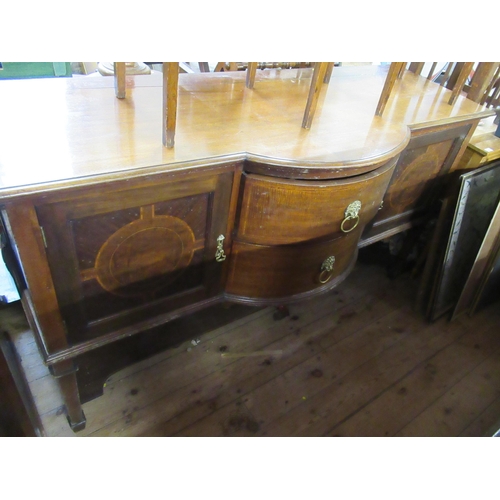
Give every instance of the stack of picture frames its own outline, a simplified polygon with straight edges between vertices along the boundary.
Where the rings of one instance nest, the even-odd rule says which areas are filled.
[[[425,313],[428,320],[434,321],[448,313],[453,320],[465,312],[472,315],[479,307],[499,298],[500,284],[500,161],[496,161],[485,166],[461,175],[459,179],[458,192],[443,199],[440,214],[435,227],[418,293],[417,304]]]

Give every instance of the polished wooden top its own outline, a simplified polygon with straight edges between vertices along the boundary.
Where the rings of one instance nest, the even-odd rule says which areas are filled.
[[[306,130],[301,127],[311,76],[311,69],[257,71],[254,89],[245,88],[245,72],[180,74],[178,116],[174,149],[166,149],[162,143],[162,74],[127,76],[127,98],[115,98],[113,77],[76,77],[68,79],[0,80],[0,198],[46,189],[54,184],[71,185],[86,183],[93,180],[118,178],[150,172],[248,159],[273,165],[302,166],[314,171],[335,167],[342,176],[388,159],[404,149],[409,139],[408,125],[414,127],[491,115],[490,111],[460,96],[453,106],[447,104],[450,91],[408,71],[398,82],[382,117],[376,117],[374,113],[388,68],[375,66],[335,67],[329,84],[323,86],[311,130]]]

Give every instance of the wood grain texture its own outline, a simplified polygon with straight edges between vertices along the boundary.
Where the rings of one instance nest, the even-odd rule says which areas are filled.
[[[275,70],[260,71],[256,78],[256,89],[245,89],[245,72],[186,74],[179,75],[178,115],[175,148],[165,148],[162,143],[162,76],[157,74],[128,76],[127,99],[115,99],[113,78],[36,79],[0,82],[0,192],[2,198],[50,189],[54,183],[61,187],[89,184],[100,174],[104,180],[122,179],[125,171],[131,177],[156,172],[159,165],[163,171],[182,170],[188,165],[204,165],[236,159],[260,160],[275,166],[287,164],[310,169],[312,179],[315,169],[336,166],[340,176],[358,166],[383,162],[404,148],[409,137],[407,125],[423,122],[436,122],[493,114],[475,103],[460,97],[453,107],[448,106],[449,91],[407,71],[392,98],[394,105],[385,110],[383,119],[373,115],[386,75],[387,68],[372,66],[337,67],[315,116],[314,127],[307,131],[300,127],[311,79],[311,69]],[[29,122],[36,130],[29,148],[25,147],[26,127]]]
[[[258,90],[246,89],[242,74],[178,75],[177,63],[167,63],[162,87],[157,78],[132,79],[128,99],[106,101],[113,88],[103,80],[59,84],[31,83],[40,91],[45,90],[52,108],[47,109],[42,101],[29,114],[45,120],[39,140],[19,156],[20,124],[25,117],[16,104],[15,94],[30,87],[28,83],[2,87],[0,103],[6,106],[0,122],[0,197],[25,271],[28,287],[23,296],[33,331],[37,332],[44,356],[59,379],[71,425],[81,427],[85,420],[79,400],[74,358],[223,299],[225,271],[215,259],[218,237],[228,238],[220,249],[229,253],[227,297],[234,301],[297,300],[325,291],[344,280],[356,261],[358,239],[364,225],[375,215],[394,168],[392,161],[407,147],[411,132],[415,155],[400,173],[400,179],[425,166],[424,177],[436,177],[445,163],[450,170],[462,145],[455,134],[464,126],[469,127],[461,140],[486,111],[463,99],[450,109],[430,82],[407,74],[399,81],[386,117],[372,116],[373,92],[387,76],[381,68],[334,75],[322,94],[312,130],[300,130],[300,102],[309,92],[310,117],[316,105],[324,64],[313,72],[304,69],[259,74]],[[264,197],[264,190],[249,192],[247,205],[240,212],[249,231],[232,236],[238,202],[247,185],[239,183],[242,169],[251,164],[266,165],[268,175],[277,179],[268,185],[275,199],[270,205],[263,239],[251,213]],[[361,219],[342,219],[351,200],[362,203]],[[346,220],[360,226],[345,236],[338,232]],[[425,142],[431,128],[440,137],[430,145]],[[305,205],[317,208],[302,218]],[[415,185],[402,182],[406,194]],[[165,149],[157,139],[163,129]],[[438,159],[426,166],[426,156]],[[288,175],[301,181],[279,179]],[[410,103],[417,94],[417,107]],[[323,280],[325,269],[331,280]],[[178,143],[173,149],[174,131]]]
[[[471,80],[470,89],[467,93],[467,97],[475,102],[481,103],[485,102],[486,98],[485,94],[487,95],[492,88],[496,81],[497,74],[500,64],[499,62],[480,62],[477,67]]]
[[[498,414],[500,408],[497,323],[499,318],[497,304],[482,311],[474,318],[465,318],[453,323],[442,320],[431,326],[411,309],[415,282],[406,275],[389,281],[383,268],[360,264],[344,283],[330,293],[290,307],[290,316],[274,321],[272,308],[263,309],[207,331],[200,323],[198,333],[190,330],[187,337],[165,351],[131,365],[108,378],[103,396],[82,405],[88,420],[87,428],[76,435],[72,433],[61,411],[57,392],[51,389],[51,378],[44,369],[33,342],[22,333],[15,340],[48,436],[281,436],[304,435],[380,436],[391,435],[420,436],[490,436],[500,428]],[[281,351],[281,356],[225,358],[220,353],[254,353],[259,351]],[[201,338],[197,347],[191,344],[191,338]]]
[[[435,200],[446,184],[446,178],[458,163],[461,153],[465,149],[467,141],[474,129],[476,123],[462,123],[441,127],[422,129],[414,132],[407,148],[400,157],[392,178],[383,199],[383,205],[373,221],[361,238],[372,242],[379,238],[386,237],[389,232],[393,234],[404,229],[422,222],[419,218],[428,216],[430,210]]]
[[[202,175],[190,182],[174,180],[124,190],[117,186],[108,186],[105,193],[93,191],[51,203],[38,202],[36,206],[39,222],[44,228],[47,256],[55,284],[59,307],[65,320],[67,335],[73,344],[109,333],[114,329],[120,329],[198,301],[203,301],[222,292],[221,265],[215,262],[216,241],[220,234],[227,235],[233,173],[229,171],[218,175]]]
[[[259,305],[271,302],[264,299],[272,299],[276,303],[289,303],[306,298],[309,291],[317,289],[318,292],[323,292],[337,284],[341,279],[345,279],[347,273],[354,263],[357,255],[357,245],[359,234],[354,233],[329,241],[292,245],[270,246],[254,245],[236,241],[233,245],[229,272],[225,290],[227,297],[231,300],[237,300]],[[324,261],[330,256],[334,257],[333,271],[325,275],[322,274]],[[320,281],[328,278],[326,285]]]
[[[310,129],[318,103],[321,89],[323,84],[327,69],[328,63],[322,62],[320,63],[316,62],[313,67],[313,72],[306,106],[302,123],[302,127],[306,129]]]
[[[374,172],[342,180],[326,181],[297,181],[277,179],[263,176],[249,175],[244,176],[244,189],[236,236],[239,241],[265,245],[278,245],[296,243],[328,236],[342,236],[341,226],[347,207],[356,200],[361,202],[357,231],[361,230],[377,213],[383,196],[391,179],[397,159],[396,158]]]
[[[451,106],[455,103],[459,95],[463,90],[464,85],[471,72],[473,68],[474,62],[465,62],[461,68],[453,87],[452,94],[448,102]]]
[[[172,148],[174,147],[177,118],[178,94],[179,62],[164,62],[163,65],[163,144],[168,148]]]
[[[403,70],[405,63],[403,62],[392,62],[389,68],[388,74],[381,93],[380,98],[375,111],[375,115],[382,116],[388,101],[392,93],[397,80],[398,80],[399,76]]]

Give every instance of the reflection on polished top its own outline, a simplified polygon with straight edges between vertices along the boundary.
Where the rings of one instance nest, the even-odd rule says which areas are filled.
[[[330,83],[323,86],[311,129],[306,131],[301,126],[311,78],[311,69],[258,71],[254,89],[245,88],[245,72],[181,74],[179,80],[179,98],[175,147],[167,150],[162,143],[162,74],[127,76],[127,99],[116,99],[114,91],[114,78],[108,77],[0,81],[0,198],[38,190],[37,184],[55,183],[72,185],[89,182],[88,176],[105,175],[110,179],[144,173],[144,168],[167,170],[246,159],[278,166],[303,167],[314,179],[314,172],[328,167],[336,169],[332,177],[352,175],[394,156],[407,146],[410,134],[408,126],[468,118],[477,114],[491,115],[490,111],[460,96],[453,107],[446,104],[452,92],[409,71],[398,81],[382,118],[374,115],[387,72],[387,66],[335,67]]]

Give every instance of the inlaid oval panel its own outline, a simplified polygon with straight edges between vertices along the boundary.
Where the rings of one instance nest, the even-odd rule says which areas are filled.
[[[118,230],[103,244],[98,253],[95,267],[97,280],[104,289],[112,293],[125,296],[133,296],[158,290],[175,280],[189,264],[193,258],[195,238],[193,232],[187,223],[178,218],[169,216],[159,216],[148,219],[141,219],[130,223]]]

